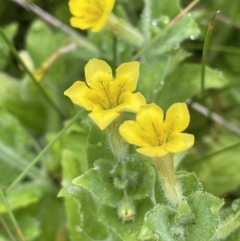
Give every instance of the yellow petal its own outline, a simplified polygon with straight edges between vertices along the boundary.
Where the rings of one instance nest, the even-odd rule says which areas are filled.
[[[115,2],[115,0],[107,0],[105,1],[99,0],[99,5],[102,4],[102,14],[101,16],[93,27],[92,30],[92,32],[97,32],[101,30],[105,25],[107,21],[109,14],[112,10]]]
[[[104,12],[106,13],[110,13],[112,10],[114,6],[115,2],[115,0],[109,0],[101,1],[103,0],[98,0],[99,3],[103,3],[104,1]]]
[[[141,154],[146,155],[144,156],[155,157],[159,157],[164,156],[169,153],[164,147],[165,146],[148,146],[146,147],[138,148],[137,151],[138,152]]]
[[[116,0],[107,0],[103,1],[101,0],[97,0],[99,6],[101,6],[102,10],[102,14],[101,16],[93,27],[92,30],[92,32],[97,32],[101,30],[102,30],[106,23],[110,12],[112,11],[115,1]]]
[[[119,128],[119,132],[122,136],[128,143],[133,144],[139,146],[148,146],[150,145],[145,138],[146,134],[140,127],[137,122],[133,121],[125,121]]]
[[[193,146],[194,142],[194,136],[190,134],[184,133],[174,133],[170,135],[169,138],[168,142],[165,145],[165,149],[170,152],[175,153],[181,152],[188,149]]]
[[[70,0],[69,3],[69,8],[71,13],[74,17],[70,19],[70,22],[73,27],[76,27],[82,29],[86,29],[92,27],[92,31],[95,32],[100,31],[104,26],[108,18],[109,14],[112,10],[115,2],[114,0],[105,0],[107,1],[99,0]]]
[[[107,84],[107,82],[109,82],[113,80],[112,77],[112,71],[110,67],[105,61],[93,58],[89,60],[85,67],[85,73],[86,81],[88,85],[90,88],[98,91],[99,90],[101,91]]]
[[[97,32],[101,31],[104,27],[106,23],[108,16],[109,15],[102,15],[101,18],[97,19],[97,20],[91,30],[93,32]]]
[[[77,81],[63,93],[67,96],[72,100],[72,102],[79,105],[88,110],[91,110],[96,103],[96,101],[92,95],[91,90],[87,87],[85,83],[81,81]]]
[[[70,22],[71,26],[82,29],[83,30],[87,29],[91,27],[95,24],[95,21],[89,21],[87,18],[87,20],[74,17],[73,16],[70,20]]]
[[[139,66],[140,66],[139,62],[133,61],[135,62],[124,63],[119,66],[116,71],[116,80],[114,81],[119,81],[122,83],[122,87],[126,90],[124,91],[131,91],[131,92],[135,90],[137,85],[139,74]]]
[[[87,7],[90,7],[90,3],[86,1],[72,0],[70,0],[68,3],[69,9],[71,14],[75,16],[76,17],[81,17],[85,10],[83,10]]]
[[[105,129],[108,125],[120,115],[115,109],[111,109],[107,110],[97,109],[98,110],[93,110],[91,114],[89,114],[89,116],[98,126],[101,130]]]
[[[163,123],[163,120],[164,114],[161,108],[155,104],[153,103],[151,104],[141,106],[139,111],[137,114],[136,119],[138,123],[140,123],[141,127],[145,130],[149,130],[152,129],[153,125],[153,124],[157,126]]]
[[[190,117],[187,105],[184,103],[176,103],[172,105],[171,105],[167,111],[165,121],[170,127],[172,131],[176,131],[180,132],[186,129],[189,124],[190,120]]]
[[[128,92],[128,93],[123,94],[119,100],[120,103],[123,103],[119,105],[118,104],[117,108],[119,112],[126,111],[136,113],[138,112],[141,105],[145,105],[146,103],[146,101],[144,97],[140,92],[136,93],[133,94]]]
[[[164,131],[164,134],[162,129],[163,125],[163,113],[162,109],[158,106],[156,104],[152,103],[152,104],[141,106],[139,111],[137,114],[136,119],[142,129],[146,131],[151,139],[151,140],[148,141],[154,146],[158,146],[165,141],[166,137],[166,133]]]

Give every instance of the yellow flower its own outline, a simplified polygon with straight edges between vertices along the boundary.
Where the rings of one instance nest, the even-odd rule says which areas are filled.
[[[133,112],[137,112],[140,105],[145,105],[146,103],[145,98],[139,93],[131,93],[136,89],[139,73],[139,63],[135,61],[134,62],[124,63],[119,66],[116,71],[116,78],[113,79],[111,67],[106,62],[98,59],[92,59],[85,65],[85,71],[86,83],[82,81],[77,81],[68,89],[63,93],[67,96],[75,103],[92,112],[89,115],[96,124],[103,130],[124,111]]]
[[[83,29],[92,28],[92,32],[97,32],[101,30],[104,26],[108,18],[109,13],[112,11],[115,1],[116,0],[70,0],[69,3],[69,7],[70,11],[73,16],[70,20],[71,25],[78,28]]]
[[[190,117],[188,109],[186,103],[176,103],[171,106],[167,111],[166,116],[164,121],[164,115],[163,111],[160,107],[153,103],[152,104],[141,106],[139,111],[136,117],[136,121],[126,121],[121,125],[119,129],[120,133],[127,142],[141,147],[136,150],[142,154],[151,157],[159,157],[164,156],[169,153],[177,153],[185,150],[191,147],[194,143],[194,136],[190,134],[182,133],[181,132],[186,129],[190,121]]]

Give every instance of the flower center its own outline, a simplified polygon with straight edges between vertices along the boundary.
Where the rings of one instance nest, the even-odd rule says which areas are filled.
[[[104,98],[102,98],[102,105],[103,109],[110,109],[114,108],[118,105],[121,104],[119,100],[121,96],[125,89],[124,88],[124,84],[117,83],[119,84],[115,85],[117,84],[113,81],[108,82],[102,81],[101,80],[100,84],[102,88],[104,94]]]

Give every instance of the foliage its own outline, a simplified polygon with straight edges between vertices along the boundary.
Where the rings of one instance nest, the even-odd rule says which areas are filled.
[[[240,164],[238,160],[240,127],[239,96],[239,58],[240,54],[238,33],[240,17],[238,0],[231,1],[231,6],[225,1],[200,1],[188,12],[183,12],[191,1],[185,0],[153,0],[133,1],[117,0],[104,28],[98,32],[87,30],[74,30],[70,25],[70,14],[67,0],[42,0],[26,1],[27,5],[35,4],[50,14],[53,18],[47,22],[43,20],[44,12],[38,16],[20,6],[14,1],[3,1],[0,5],[0,192],[0,240],[40,241],[81,240],[92,241],[96,240],[131,241],[139,240],[186,241],[237,241],[240,236],[240,204],[239,199],[240,175],[239,177]],[[163,175],[159,175],[153,160],[136,152],[136,147],[128,145],[123,139],[118,143],[120,136],[117,130],[101,130],[87,115],[87,111],[83,110],[79,112],[80,107],[73,104],[63,93],[77,80],[86,81],[84,68],[91,58],[104,60],[114,70],[126,62],[138,61],[140,65],[137,90],[146,98],[147,103],[154,103],[162,108],[165,113],[174,102],[187,102],[190,115],[190,125],[185,131],[195,136],[195,143],[192,148],[174,157],[178,187],[176,192],[181,191],[181,201],[172,202]],[[217,16],[211,35],[207,58],[207,67],[203,66],[201,58],[205,38],[212,15],[217,8],[223,11]],[[136,113],[124,113],[123,120],[135,120]],[[202,67],[205,67],[204,90],[201,86]],[[121,80],[126,76],[123,70]]]

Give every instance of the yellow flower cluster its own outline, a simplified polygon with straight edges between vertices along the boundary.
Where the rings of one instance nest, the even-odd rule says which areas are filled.
[[[116,77],[113,79],[111,67],[104,61],[97,59],[92,59],[85,65],[85,71],[86,83],[82,81],[77,81],[68,89],[63,93],[67,96],[76,104],[91,112],[89,115],[96,124],[103,130],[112,122],[125,111],[137,113],[136,117],[136,121],[126,121],[119,127],[119,131],[123,138],[129,143],[141,147],[136,150],[142,154],[151,157],[159,157],[167,155],[169,153],[176,153],[181,152],[191,147],[194,143],[194,136],[190,134],[180,133],[188,127],[190,120],[190,116],[186,103],[175,103],[167,110],[165,118],[162,109],[154,103],[146,105],[146,101],[141,93],[133,93],[137,85],[139,74],[139,63],[135,61],[123,64],[118,67],[116,71]]]

